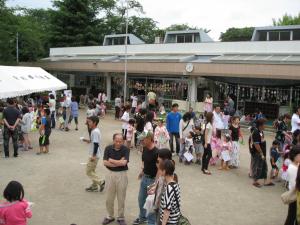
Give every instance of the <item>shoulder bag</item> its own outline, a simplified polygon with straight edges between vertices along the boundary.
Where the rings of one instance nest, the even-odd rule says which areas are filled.
[[[285,192],[281,195],[281,199],[284,204],[290,204],[296,201],[297,199],[296,189],[294,187],[293,189]]]

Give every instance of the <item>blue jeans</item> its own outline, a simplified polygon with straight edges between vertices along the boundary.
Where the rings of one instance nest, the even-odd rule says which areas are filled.
[[[157,225],[157,212],[155,212],[150,214],[147,216],[148,223],[146,224],[148,225]]]
[[[154,225],[155,221],[155,216],[151,216],[151,213],[147,218],[146,215],[146,209],[145,211],[144,206],[147,196],[148,196],[147,191],[147,187],[152,184],[154,183],[155,179],[153,179],[149,178],[144,175],[141,180],[140,188],[139,193],[138,200],[140,212],[139,215],[139,219],[141,220],[145,220],[147,219],[150,223],[151,225],[151,221]],[[153,219],[153,223],[152,221]]]

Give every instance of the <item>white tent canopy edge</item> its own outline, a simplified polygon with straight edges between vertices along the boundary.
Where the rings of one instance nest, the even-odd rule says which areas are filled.
[[[0,99],[2,99],[20,96],[47,91],[55,91],[67,89],[67,85],[46,71],[39,67],[32,67],[10,66],[0,66]]]

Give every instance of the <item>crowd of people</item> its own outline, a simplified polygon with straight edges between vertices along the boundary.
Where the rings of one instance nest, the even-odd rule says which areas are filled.
[[[179,224],[184,220],[188,224],[188,220],[181,214],[181,197],[179,179],[175,172],[175,164],[174,157],[178,157],[178,162],[188,166],[192,164],[199,166],[204,175],[213,175],[208,167],[219,165],[219,170],[227,171],[240,168],[240,145],[244,143],[244,137],[240,124],[240,113],[235,108],[234,102],[229,96],[222,106],[213,104],[213,98],[208,94],[204,101],[204,113],[197,116],[192,107],[182,115],[179,111],[179,104],[173,103],[170,113],[166,113],[163,104],[157,104],[155,93],[148,94],[146,100],[142,101],[134,94],[130,97],[131,103],[122,101],[122,96],[115,98],[115,119],[123,122],[119,133],[113,134],[112,144],[105,147],[103,154],[103,163],[109,173],[101,179],[95,172],[100,159],[102,140],[99,124],[99,119],[104,117],[106,110],[106,97],[105,93],[100,93],[97,99],[90,95],[87,102],[86,121],[89,137],[80,139],[89,145],[86,172],[92,183],[85,191],[91,192],[106,191],[106,203],[107,215],[103,220],[102,224],[109,224],[116,220],[121,225],[126,225],[125,212],[126,194],[129,180],[127,174],[130,152],[135,149],[141,153],[141,171],[137,174],[140,180],[139,192],[137,197],[139,210],[137,217],[132,224],[164,225]],[[261,112],[257,114],[251,124],[248,143],[251,160],[249,172],[249,177],[253,179],[253,186],[259,188],[266,186],[274,186],[273,180],[280,179],[286,183],[288,191],[297,193],[289,204],[289,209],[285,225],[296,224],[300,217],[300,193],[300,171],[298,167],[300,161],[300,106],[292,116],[286,114],[274,122],[276,134],[269,153],[267,151],[267,145],[264,133],[266,120]],[[38,128],[40,136],[39,140],[40,148],[36,154],[48,153],[49,149],[51,130],[57,127],[62,130],[69,131],[71,122],[75,119],[75,130],[78,130],[79,105],[74,97],[65,96],[61,105],[57,107],[54,95],[50,95],[48,101],[35,105],[31,103],[19,104],[13,99],[7,99],[7,104],[0,107],[0,123],[3,133],[3,142],[5,157],[9,157],[9,139],[12,138],[14,150],[14,157],[18,157],[18,151],[21,146],[26,151],[33,148],[28,133]],[[4,197],[8,201],[0,206],[0,224],[5,217],[4,224],[26,224],[26,219],[32,216],[30,207],[31,203],[24,199],[24,191],[22,185],[16,181],[12,181],[7,186],[4,192]],[[116,197],[118,209],[115,214],[114,205]],[[270,163],[267,162],[267,153],[270,157]],[[268,171],[268,164],[272,166]]]

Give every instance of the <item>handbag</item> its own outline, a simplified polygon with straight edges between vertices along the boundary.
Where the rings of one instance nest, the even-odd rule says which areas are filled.
[[[297,199],[296,189],[295,188],[293,189],[285,192],[281,195],[281,199],[284,204],[290,204],[296,201]]]
[[[179,219],[177,225],[191,225],[189,221],[186,217],[181,214],[183,213],[180,213]],[[178,202],[178,197],[175,190],[173,186],[173,184],[171,184],[171,185],[173,189],[175,194],[174,194],[177,206],[179,207],[177,208],[180,208],[179,201]]]

